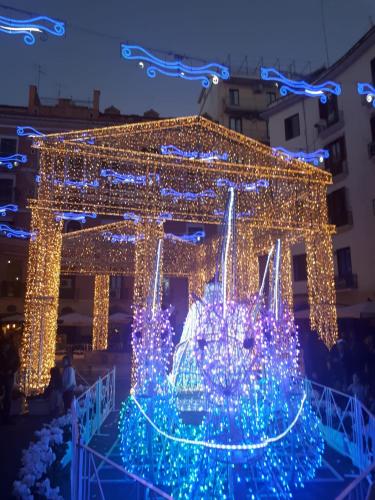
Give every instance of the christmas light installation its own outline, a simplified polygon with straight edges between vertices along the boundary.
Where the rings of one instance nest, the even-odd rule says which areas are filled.
[[[360,81],[357,85],[357,90],[359,95],[364,95],[366,99],[366,100],[370,105],[372,102],[372,106],[375,107],[375,87],[369,83],[360,83]]]
[[[317,166],[324,163],[324,160],[329,158],[329,151],[326,149],[319,149],[315,151],[311,152],[295,151],[290,151],[282,147],[275,147],[271,149],[274,151],[275,155],[279,156],[284,159],[290,160],[295,159],[309,163],[311,163]]]
[[[162,60],[154,55],[148,50],[138,45],[133,45],[121,44],[121,51],[122,57],[127,60],[132,60],[139,61],[139,66],[143,69],[147,65],[146,73],[148,77],[155,78],[158,73],[168,76],[190,80],[199,80],[204,88],[208,88],[211,83],[217,84],[220,79],[226,80],[230,78],[229,68],[218,63],[211,63],[199,66],[191,66],[184,64],[180,57],[173,61]]]
[[[261,67],[260,71],[261,79],[265,80],[274,81],[282,84],[279,89],[281,95],[285,96],[289,93],[311,97],[318,97],[322,103],[327,103],[327,95],[335,95],[337,96],[341,94],[341,85],[332,81],[328,81],[321,84],[310,84],[302,80],[292,80],[286,77],[277,70],[271,67],[269,68]]]
[[[116,234],[115,234],[111,232],[104,232],[102,233],[104,237],[104,238],[112,242],[113,243],[134,243],[141,238],[139,235]]]
[[[281,244],[279,240],[269,254],[266,273],[273,253],[271,290],[267,306],[261,291],[244,302],[236,300],[236,266],[237,240],[235,218],[236,190],[229,188],[215,281],[206,288],[206,293],[192,305],[173,359],[172,375],[168,376],[171,351],[171,333],[167,312],[162,313],[156,297],[160,297],[160,240],[156,250],[155,276],[151,282],[148,306],[136,313],[133,329],[133,346],[137,369],[131,394],[122,407],[120,417],[120,451],[126,468],[161,486],[175,498],[291,498],[291,488],[303,487],[305,481],[312,478],[321,463],[323,443],[318,420],[307,400],[303,382],[300,377],[298,358],[299,351],[295,325],[290,314],[282,302],[280,283]]]
[[[33,18],[21,20],[0,16],[0,32],[11,35],[19,35],[23,36],[24,43],[30,46],[35,44],[36,40],[35,34],[49,34],[54,36],[61,37],[65,35],[65,26],[64,22],[45,16],[38,16]]]
[[[73,180],[69,179],[60,180],[55,178],[54,183],[55,185],[66,186],[70,186],[75,187],[79,189],[83,189],[91,187],[91,188],[95,188],[99,187],[99,180],[97,179],[90,181],[88,179],[84,179],[80,181]]]
[[[181,149],[174,145],[161,145],[161,154],[168,155],[179,156],[192,159],[199,159],[207,161],[220,160],[227,161],[229,156],[227,152],[221,153],[217,151],[199,152],[201,151],[185,151]]]
[[[146,185],[147,179],[145,175],[134,175],[129,173],[125,174],[118,173],[110,169],[102,169],[100,173],[101,177],[108,177],[113,184],[117,184],[124,183],[138,185]],[[150,183],[159,183],[160,177],[157,175],[153,176],[151,173],[150,178]]]
[[[333,228],[328,222],[326,199],[327,187],[332,181],[331,173],[305,164],[276,157],[270,148],[199,116],[158,120],[55,134],[37,138],[34,142],[40,153],[40,180],[36,199],[30,201],[32,216],[31,230],[38,236],[30,244],[25,312],[25,323],[21,362],[21,385],[28,394],[42,391],[48,383],[50,368],[54,366],[60,273],[92,275],[134,275],[136,303],[143,304],[152,268],[147,257],[154,254],[154,238],[160,238],[158,215],[166,212],[177,222],[199,224],[218,224],[221,218],[217,211],[223,211],[223,198],[229,186],[217,187],[216,180],[226,178],[239,186],[243,183],[250,186],[261,178],[268,183],[267,189],[259,188],[256,192],[237,189],[236,216],[238,223],[238,295],[244,299],[257,291],[259,269],[257,256],[266,254],[273,239],[278,235],[282,238],[285,250],[282,254],[281,288],[290,305],[292,294],[290,247],[297,243],[306,243],[309,300],[311,324],[328,346],[333,346],[337,337],[332,239]],[[214,236],[197,245],[165,240],[165,272],[188,279],[190,297],[203,296],[205,283],[214,275],[218,241]],[[64,223],[55,220],[55,212],[94,213],[104,217],[116,218],[117,222],[107,229],[97,226],[70,233],[62,233]],[[185,151],[211,151],[228,152],[228,161],[216,160],[210,163],[160,153],[161,145],[173,144]],[[154,179],[157,174],[161,181],[139,185],[125,182],[116,184],[99,175],[102,169]],[[191,201],[179,199],[178,203],[160,194],[160,188],[168,187],[180,192],[200,192],[211,189],[218,195],[214,198],[201,198]],[[111,243],[100,234],[106,230],[119,234],[144,234],[145,238],[133,244]],[[57,186],[54,181],[64,179],[79,181],[99,179],[99,185],[95,190],[70,186]],[[96,140],[92,146],[73,139],[82,137],[83,133]],[[124,213],[135,213],[141,218],[137,224],[130,220],[123,220]],[[47,269],[47,279],[35,279],[41,269]],[[42,303],[39,297],[52,297],[47,303]],[[248,212],[248,217],[237,217]]]
[[[12,204],[8,204],[0,206],[0,216],[5,216],[7,212],[17,212],[18,210],[18,205]]]
[[[20,136],[30,137],[32,138],[39,137],[43,137],[46,135],[45,134],[41,132],[30,126],[17,126],[17,135]]]
[[[242,183],[238,184],[235,182],[225,178],[219,178],[216,182],[217,187],[233,188],[244,191],[251,192],[257,192],[261,188],[267,188],[269,185],[268,181],[264,179],[257,180],[256,182],[250,183]]]
[[[88,218],[96,219],[97,215],[96,213],[84,213],[60,212],[56,212],[55,217],[56,221],[66,220],[70,220],[77,221],[83,224],[85,224]]]
[[[18,166],[19,163],[27,163],[28,159],[26,155],[22,154],[12,154],[14,155],[4,156],[0,156],[0,166],[4,166],[9,169],[12,169],[14,166]]]
[[[1,234],[9,238],[17,238],[24,239],[35,238],[35,233],[19,229],[15,229],[5,224],[0,224],[0,234]]]
[[[130,220],[136,223],[140,222],[141,218],[141,217],[133,212],[127,212],[123,214],[123,219],[126,220]]]

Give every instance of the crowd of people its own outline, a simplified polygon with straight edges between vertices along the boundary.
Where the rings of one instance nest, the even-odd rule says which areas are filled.
[[[312,380],[355,397],[368,407],[371,412],[375,414],[375,344],[373,335],[365,336],[351,332],[341,336],[330,351],[314,331],[308,332],[301,336],[301,344],[306,377]]]

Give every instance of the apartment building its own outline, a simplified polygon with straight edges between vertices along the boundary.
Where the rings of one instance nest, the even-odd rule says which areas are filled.
[[[208,89],[203,89],[199,97],[198,103],[200,104],[200,114],[209,118],[224,126],[260,141],[269,145],[269,138],[266,119],[262,117],[262,112],[272,103],[276,100],[277,94],[277,90],[272,82],[262,81],[259,77],[252,75],[245,75],[233,76],[228,80],[221,80],[217,85],[213,85]]]
[[[333,80],[341,85],[342,91],[340,95],[330,95],[327,103],[323,104],[316,98],[293,95],[277,100],[263,113],[262,117],[267,120],[271,147],[283,147],[292,152],[301,151],[311,152],[320,149],[328,150],[329,156],[318,168],[324,168],[333,174],[333,185],[328,188],[328,208],[330,222],[336,225],[337,230],[333,240],[335,256],[335,267],[337,298],[337,305],[348,305],[375,300],[375,105],[372,96],[359,95],[357,88],[358,82],[365,82],[375,86],[375,27],[369,31],[342,57],[334,64],[320,74],[319,78],[313,82],[317,84]],[[306,295],[306,259],[303,246],[295,248],[293,265],[296,299],[303,302]]]

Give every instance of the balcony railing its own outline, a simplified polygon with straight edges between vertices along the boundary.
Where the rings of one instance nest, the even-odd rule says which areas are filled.
[[[357,274],[349,273],[348,274],[335,276],[335,285],[337,290],[350,289],[357,289],[358,287],[358,278]]]
[[[324,139],[333,133],[341,129],[345,125],[344,119],[344,115],[342,110],[338,111],[337,119],[333,121],[330,121],[326,119],[321,119],[314,125],[317,129],[318,134],[321,139]]]

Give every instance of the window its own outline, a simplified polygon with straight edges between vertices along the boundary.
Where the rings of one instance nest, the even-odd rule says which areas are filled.
[[[273,103],[276,99],[276,93],[274,92],[268,92],[266,93],[267,99],[267,105],[269,105]]]
[[[322,103],[319,99],[319,110],[320,118],[326,121],[327,127],[332,125],[338,121],[339,119],[338,105],[337,96],[331,93],[327,98],[327,103]]]
[[[372,84],[375,85],[375,58],[373,58],[370,63],[371,69]]]
[[[372,142],[375,142],[375,115],[373,115],[370,120],[371,134]]]
[[[300,128],[299,115],[298,113],[296,114],[291,116],[285,119],[285,140],[289,140],[300,135]]]
[[[352,274],[352,269],[351,254],[350,247],[346,247],[344,248],[336,250],[337,264],[338,276],[342,278],[342,277],[346,277]]]
[[[326,144],[326,148],[329,152],[329,158],[325,160],[325,168],[331,172],[334,175],[341,174],[344,170],[344,165],[346,161],[346,146],[344,137],[341,137],[327,145]]]
[[[328,208],[329,222],[338,226],[348,225],[351,221],[349,212],[347,208],[346,189],[342,188],[328,194],[327,199]]]
[[[293,269],[294,281],[306,281],[307,279],[307,271],[306,254],[301,254],[299,255],[294,255],[293,258]]]
[[[121,299],[123,281],[122,276],[111,276],[110,279],[110,297],[116,299]]]
[[[242,131],[242,119],[238,117],[230,117],[229,120],[229,127],[230,129],[241,133]]]
[[[17,153],[17,139],[15,138],[1,137],[0,140],[0,154],[3,156],[9,156],[14,154]]]
[[[14,177],[0,177],[0,205],[3,205],[14,202]]]
[[[239,104],[239,90],[237,89],[229,89],[229,99],[230,105],[238,106]]]

